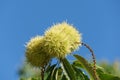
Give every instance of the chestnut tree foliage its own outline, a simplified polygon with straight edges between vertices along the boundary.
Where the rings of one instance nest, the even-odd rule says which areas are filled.
[[[88,45],[83,42],[82,43],[82,38],[81,34],[74,26],[69,24],[66,22],[61,22],[63,23],[56,24],[52,26],[47,30],[45,31],[44,35],[41,36],[41,35],[36,36],[31,39],[30,40],[26,45],[26,53],[25,51],[26,58],[26,62],[24,66],[19,70],[20,80],[120,80],[120,78],[115,75],[111,74],[104,69],[104,68],[97,65],[96,64],[95,56],[94,55],[93,51]],[[82,46],[86,46],[84,47],[88,48],[92,55],[93,62],[91,63],[86,60],[88,59],[86,59],[79,54],[73,54],[73,51],[77,50]],[[73,59],[75,60],[71,61],[65,57],[68,55],[72,55],[70,56],[75,58]],[[52,60],[57,61],[53,63]]]

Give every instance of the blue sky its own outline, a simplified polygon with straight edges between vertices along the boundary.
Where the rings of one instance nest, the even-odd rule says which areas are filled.
[[[43,35],[44,31],[54,23],[65,21],[67,20],[67,22],[74,25],[83,35],[83,42],[85,42],[89,44],[93,49],[95,53],[97,60],[100,61],[104,59],[109,60],[107,61],[112,62],[117,59],[120,60],[120,51],[119,47],[120,43],[120,4],[120,0],[0,0],[0,79],[3,80],[17,80],[18,78],[16,74],[16,72],[23,60],[25,55],[25,49],[24,44],[32,37],[36,35]],[[81,55],[85,56],[89,55],[89,53],[86,48],[81,48],[79,52]]]

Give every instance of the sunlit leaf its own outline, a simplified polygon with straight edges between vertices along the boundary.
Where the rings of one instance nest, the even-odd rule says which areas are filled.
[[[79,69],[81,68],[79,68],[74,65],[72,65],[74,70],[75,70],[76,74],[76,79],[79,80],[90,80],[87,75],[86,76],[82,70]]]
[[[97,72],[101,80],[120,80],[120,78],[111,74],[106,73],[103,69],[99,68],[97,68]]]
[[[71,65],[66,58],[65,58],[61,60],[61,65],[63,66],[61,66],[65,75],[68,80],[76,80],[75,72],[74,71]]]
[[[83,68],[83,67],[78,60],[76,60],[73,62],[73,66],[74,65],[78,67]]]
[[[50,76],[52,76],[52,80],[58,80],[58,68],[55,68],[55,69],[52,75]]]
[[[48,72],[49,70],[49,74],[46,80],[53,80],[53,74],[56,68],[56,64],[52,65],[47,71]]]
[[[52,66],[50,65],[47,67],[46,72],[51,72],[49,71],[53,70],[53,68],[58,64],[53,64]]]
[[[85,70],[89,73],[92,80],[96,80],[96,79],[100,80],[97,75],[94,74],[93,67],[92,68],[91,64],[88,63],[87,60],[86,60],[82,57],[78,55],[74,55],[74,57],[78,60]]]

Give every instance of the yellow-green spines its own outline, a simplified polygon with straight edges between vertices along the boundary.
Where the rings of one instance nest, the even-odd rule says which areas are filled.
[[[81,34],[71,25],[65,22],[62,22],[64,23],[54,25],[49,29],[45,32],[45,43],[46,47],[45,47],[49,54],[50,54],[55,57],[62,58],[60,57],[65,57],[66,55],[70,53],[76,49],[80,46],[80,44],[76,44],[76,42],[81,42]]]
[[[33,38],[27,43],[26,48],[26,57],[28,62],[32,65],[38,67],[42,67],[48,63],[50,59],[50,56],[47,55],[43,48],[43,37],[39,36],[37,36]]]
[[[45,42],[45,46],[44,47],[48,54],[52,56],[53,57],[61,58],[66,56],[66,54],[70,53],[70,48],[69,50],[70,45],[68,40],[66,36],[66,35],[61,33],[61,35],[59,31],[51,31],[53,32],[48,32],[50,33],[46,34],[44,38]]]
[[[68,54],[69,54],[73,51],[77,49],[77,48],[82,45],[77,43],[81,43],[81,34],[71,25],[65,22],[64,22],[62,23],[61,23],[54,25],[46,31],[44,36],[42,38],[41,36],[37,36],[33,38],[27,43],[26,48],[26,57],[28,62],[32,64],[32,65],[37,67],[41,67],[47,64],[51,58],[55,57],[59,58],[63,58]]]

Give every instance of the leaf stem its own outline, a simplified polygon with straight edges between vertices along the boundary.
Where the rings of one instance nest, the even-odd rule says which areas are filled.
[[[45,67],[42,67],[41,70],[41,79],[44,80],[44,77]]]

